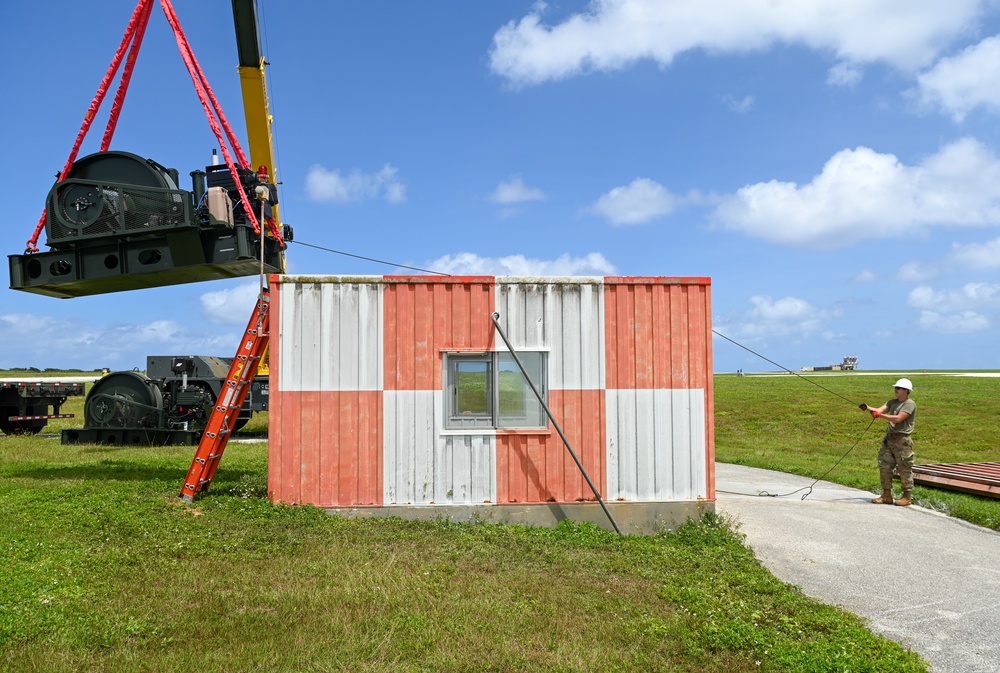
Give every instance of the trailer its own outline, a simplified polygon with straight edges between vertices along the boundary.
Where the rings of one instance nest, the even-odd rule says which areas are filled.
[[[98,377],[88,378],[80,377],[73,380],[48,378],[36,379],[0,379],[0,431],[7,435],[20,434],[37,434],[42,430],[50,419],[72,418],[74,414],[63,414],[60,409],[69,397],[83,396],[85,392],[85,382]]]

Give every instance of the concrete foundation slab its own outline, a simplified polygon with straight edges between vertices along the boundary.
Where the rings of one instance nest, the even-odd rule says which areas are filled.
[[[436,521],[443,520],[459,523],[497,523],[555,527],[561,520],[568,519],[577,522],[590,522],[610,531],[615,530],[598,503],[583,503],[563,504],[557,503],[500,505],[483,503],[467,505],[406,505],[377,507],[327,508],[328,513],[349,518],[394,517],[410,520]],[[715,502],[701,500],[645,503],[607,503],[610,512],[624,534],[646,535],[677,528],[691,519],[700,519],[715,509]]]

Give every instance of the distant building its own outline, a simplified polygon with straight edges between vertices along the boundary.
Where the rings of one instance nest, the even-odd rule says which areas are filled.
[[[840,364],[821,366],[810,366],[802,367],[800,371],[852,371],[857,369],[858,358],[855,356],[845,356]]]

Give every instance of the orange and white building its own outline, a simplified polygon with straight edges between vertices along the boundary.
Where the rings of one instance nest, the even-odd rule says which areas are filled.
[[[271,309],[269,494],[273,501],[314,505],[354,516],[377,515],[552,524],[563,518],[609,524],[590,487],[506,347],[493,322],[494,313],[540,395],[623,532],[648,532],[699,516],[714,508],[714,445],[710,279],[699,277],[569,277],[297,276],[272,277]]]

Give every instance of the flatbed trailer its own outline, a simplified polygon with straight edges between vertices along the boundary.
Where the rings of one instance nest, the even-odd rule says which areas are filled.
[[[61,414],[61,407],[69,397],[83,396],[85,392],[85,382],[93,380],[98,377],[78,378],[72,380],[60,379],[0,379],[0,431],[7,435],[31,433],[36,434],[42,430],[50,419],[72,418],[73,414]]]

